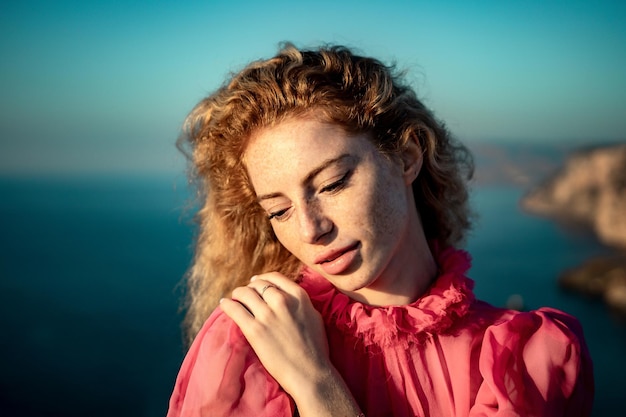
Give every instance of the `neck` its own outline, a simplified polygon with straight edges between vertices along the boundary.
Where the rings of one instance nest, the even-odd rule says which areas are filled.
[[[404,305],[411,304],[426,293],[437,275],[438,267],[424,234],[419,217],[416,213],[408,228],[402,247],[386,268],[382,276],[369,286],[346,294],[352,298],[366,304],[379,306],[392,305]]]

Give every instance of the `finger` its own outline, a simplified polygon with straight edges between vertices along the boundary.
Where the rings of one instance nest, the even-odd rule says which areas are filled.
[[[255,283],[255,288],[258,288],[259,293],[264,286],[269,284],[275,286],[279,289],[291,295],[296,297],[300,296],[303,290],[299,285],[292,280],[281,274],[277,272],[270,272],[268,273],[260,274],[254,277],[251,281],[251,283]],[[263,285],[260,285],[257,287],[256,283],[263,282]]]
[[[239,328],[244,328],[250,325],[255,319],[253,315],[244,305],[237,301],[228,298],[220,299],[220,307],[225,314],[229,317],[236,323]]]
[[[265,308],[260,308],[254,312],[257,319],[265,321],[266,319],[271,318],[273,314],[281,312],[289,312],[289,306],[298,305],[297,298],[280,289],[278,286],[262,279],[256,279],[247,286],[258,295],[259,299],[263,304]]]
[[[265,301],[262,299],[257,290],[248,286],[243,287],[238,287],[233,290],[232,295],[232,299],[240,304],[249,311],[252,316],[257,318],[261,315],[266,314],[268,307]]]
[[[280,288],[275,284],[260,278],[254,277],[253,278],[248,286],[257,292],[262,299],[266,291],[277,290],[275,291],[280,291]]]
[[[274,289],[278,290],[278,289],[275,285],[271,284],[267,284],[261,288],[260,293],[261,298],[263,298],[265,291],[267,291],[269,289]]]
[[[268,337],[267,326],[263,321],[257,320],[240,302],[227,298],[220,300],[220,306],[226,315],[231,318],[241,331],[246,339],[251,345],[256,352],[259,347],[257,343],[260,343]]]
[[[290,285],[286,291],[268,280],[257,278],[247,285],[255,290],[266,305],[267,310],[261,309],[255,315],[257,319],[264,320],[273,317],[273,313],[280,315],[285,314],[292,315],[302,307],[310,306],[310,300],[306,292],[299,285],[292,286]],[[277,279],[276,284],[285,282]],[[294,284],[290,281],[287,281],[287,284]],[[262,277],[268,277],[265,273]]]

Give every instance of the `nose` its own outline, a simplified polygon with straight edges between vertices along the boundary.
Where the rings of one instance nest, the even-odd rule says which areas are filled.
[[[333,227],[333,223],[323,212],[317,204],[307,203],[309,204],[304,204],[298,214],[299,226],[299,232],[301,240],[306,243],[317,243],[326,235],[332,231]]]

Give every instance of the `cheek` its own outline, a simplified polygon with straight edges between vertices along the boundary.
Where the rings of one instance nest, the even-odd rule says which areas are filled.
[[[284,227],[275,227],[271,225],[273,231],[276,238],[279,242],[282,245],[288,249],[289,249],[289,239],[287,239],[287,236],[285,232]]]
[[[281,245],[287,250],[295,256],[300,258],[300,253],[299,253],[297,244],[300,240],[297,234],[295,229],[290,228],[288,224],[281,224],[276,227],[272,226],[272,229],[276,238]]]
[[[407,218],[407,208],[405,194],[402,184],[392,179],[388,181],[377,181],[374,190],[370,215],[373,227],[379,236],[395,236],[400,232],[400,228],[404,227],[406,216]]]

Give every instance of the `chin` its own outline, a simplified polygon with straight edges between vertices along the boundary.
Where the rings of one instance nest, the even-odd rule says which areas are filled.
[[[366,277],[352,277],[349,275],[347,275],[345,281],[337,280],[339,285],[335,284],[334,284],[336,288],[343,291],[354,292],[364,289],[372,285],[376,280],[372,278],[371,280]],[[340,284],[345,284],[341,286]]]

